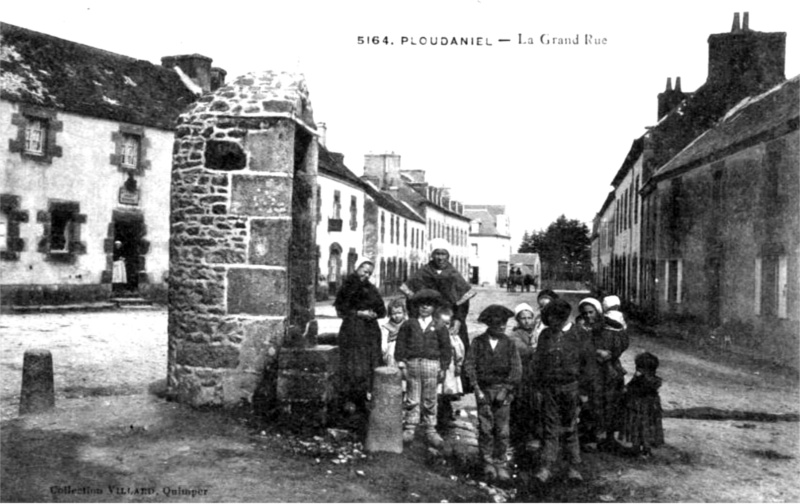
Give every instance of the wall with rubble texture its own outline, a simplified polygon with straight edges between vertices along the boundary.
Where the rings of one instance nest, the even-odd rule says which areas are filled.
[[[313,133],[313,118],[304,83],[291,75],[267,72],[258,76],[247,75],[201,98],[195,106],[180,117],[175,136],[172,176],[168,380],[169,391],[177,400],[195,405],[212,404],[236,405],[243,400],[250,402],[268,370],[277,368],[277,357],[289,324],[301,325],[313,318],[314,209],[317,166],[317,145]]]

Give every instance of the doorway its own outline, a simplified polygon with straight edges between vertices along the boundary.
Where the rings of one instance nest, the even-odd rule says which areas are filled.
[[[114,260],[123,259],[125,263],[125,270],[127,282],[123,284],[112,284],[113,289],[119,293],[129,292],[134,293],[138,292],[139,284],[139,274],[142,270],[142,239],[145,233],[144,220],[141,215],[131,214],[114,215],[113,228],[114,234],[113,238],[115,243],[120,241],[119,248],[115,244]]]

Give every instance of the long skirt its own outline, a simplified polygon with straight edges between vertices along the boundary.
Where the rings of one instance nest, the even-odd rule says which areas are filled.
[[[127,278],[126,265],[125,261],[121,260],[113,261],[112,270],[112,283],[123,284],[127,284]]]
[[[354,317],[349,317],[343,320],[338,336],[339,350],[339,356],[340,386],[339,395],[341,399],[353,401],[358,407],[363,406],[366,400],[367,393],[371,392],[374,370],[381,365],[382,356],[380,327],[377,321],[368,321]]]
[[[626,403],[621,435],[623,440],[629,442],[635,447],[651,448],[660,446],[664,444],[664,435],[662,421],[662,412],[659,396],[649,396],[630,398]]]

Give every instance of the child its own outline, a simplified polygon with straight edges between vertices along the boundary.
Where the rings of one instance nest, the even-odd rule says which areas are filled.
[[[453,413],[452,402],[463,396],[463,388],[460,376],[465,354],[464,346],[458,334],[450,333],[450,341],[452,349],[452,359],[445,372],[443,381],[438,386],[437,391],[439,395],[439,404],[438,408],[439,424],[443,424],[451,418]],[[449,307],[440,307],[435,312],[434,317],[438,324],[450,328],[453,312]]]
[[[537,296],[537,303],[539,307],[539,313],[535,316],[533,324],[534,328],[532,334],[532,338],[538,341],[538,337],[544,329],[545,325],[542,321],[541,312],[546,305],[559,297],[555,292],[549,289],[543,289]]]
[[[537,403],[537,394],[530,377],[532,370],[533,357],[538,341],[538,334],[534,334],[535,311],[528,303],[521,303],[515,307],[514,312],[517,325],[512,331],[509,337],[516,344],[522,366],[522,377],[517,396],[511,406],[511,440],[516,446],[525,447],[532,450],[540,447],[541,431]]]
[[[611,295],[603,298],[602,303],[602,309],[608,325],[615,327],[619,326],[623,330],[627,330],[627,324],[621,311],[620,310],[621,302],[618,296]]]
[[[624,397],[625,405],[625,413],[622,434],[623,440],[630,442],[636,452],[644,456],[648,456],[652,447],[657,447],[664,444],[661,403],[658,391],[663,380],[655,374],[659,364],[659,359],[654,355],[646,351],[636,356],[635,361],[636,370],[634,376],[627,385]]]
[[[509,445],[509,427],[510,407],[515,387],[519,384],[522,373],[519,353],[516,346],[504,333],[508,319],[513,316],[513,312],[502,305],[490,305],[479,315],[478,322],[488,325],[487,331],[476,337],[468,348],[464,367],[464,371],[473,387],[478,408],[479,422],[479,448],[484,467],[484,475],[489,479],[497,478],[499,482],[506,483],[510,481],[507,465],[507,453]]]
[[[388,306],[389,318],[381,327],[382,333],[382,354],[384,363],[388,366],[393,367],[397,367],[396,361],[394,355],[396,340],[400,328],[407,317],[404,299],[398,298],[391,301]]]
[[[410,409],[407,409],[403,435],[404,442],[411,442],[414,438],[416,428],[422,419],[426,426],[426,442],[434,448],[441,448],[444,442],[436,431],[437,413],[437,385],[444,377],[444,373],[453,357],[448,328],[433,319],[434,308],[442,303],[442,299],[439,293],[431,289],[421,289],[411,297],[409,307],[414,316],[403,323],[398,332],[395,349],[395,358],[404,378],[407,382],[407,391]]]
[[[564,437],[564,447],[568,457],[569,468],[567,476],[571,480],[581,482],[583,478],[576,468],[581,461],[577,430],[578,408],[580,402],[585,402],[592,387],[595,356],[587,343],[589,336],[580,334],[583,330],[578,325],[568,322],[571,312],[571,305],[563,299],[557,299],[545,306],[542,312],[542,318],[547,327],[541,334],[536,351],[536,366],[534,370],[534,380],[540,386],[542,393],[542,406],[544,418],[544,445],[542,457],[542,466],[535,476],[542,483],[547,482],[552,475],[552,468],[557,460],[561,433]]]

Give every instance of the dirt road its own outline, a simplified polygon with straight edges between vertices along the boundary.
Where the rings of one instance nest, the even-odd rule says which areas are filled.
[[[2,419],[2,500],[109,501],[371,501],[485,501],[503,499],[445,460],[430,461],[419,449],[394,457],[353,457],[353,443],[347,447],[349,460],[326,453],[309,453],[301,448],[319,440],[287,440],[280,432],[247,424],[244,419],[191,409],[150,396],[146,391],[163,383],[166,367],[166,310],[155,311],[20,315],[3,315],[0,319],[0,403]],[[783,502],[800,501],[797,479],[800,474],[800,423],[793,421],[712,420],[665,418],[666,444],[647,461],[603,453],[585,454],[584,463],[585,484],[571,487],[558,478],[545,489],[525,484],[525,474],[518,477],[516,498],[534,501],[676,501]],[[667,413],[699,407],[777,414],[798,414],[800,384],[795,373],[718,352],[701,354],[674,341],[635,335],[622,363],[631,371],[633,355],[646,348],[661,359],[662,401]],[[57,410],[35,417],[16,418],[23,351],[34,346],[51,349],[55,363]],[[484,329],[475,321],[481,308],[496,301],[511,307],[522,301],[534,303],[535,295],[483,289],[471,305],[470,332],[474,336]],[[336,330],[337,320],[327,318],[325,330]],[[325,314],[329,307],[321,306],[317,314]],[[326,438],[336,449],[345,448]],[[580,294],[567,294],[573,302]]]

